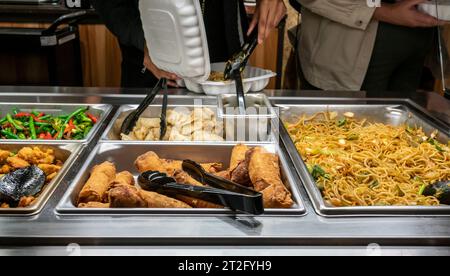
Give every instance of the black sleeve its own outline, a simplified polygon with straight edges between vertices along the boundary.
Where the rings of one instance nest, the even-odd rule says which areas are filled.
[[[114,35],[116,35],[121,44],[128,46],[133,46],[143,52],[145,39],[140,17],[140,13],[136,3],[139,1],[129,0],[93,0],[92,3],[96,11],[107,27]]]

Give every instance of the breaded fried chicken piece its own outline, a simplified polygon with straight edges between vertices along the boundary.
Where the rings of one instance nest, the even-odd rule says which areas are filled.
[[[16,169],[20,169],[25,168],[30,166],[30,163],[29,163],[25,160],[22,159],[17,156],[15,156],[7,158],[7,162],[12,168]]]
[[[54,151],[53,149],[46,149],[45,151],[38,147],[30,148],[32,147],[24,147],[18,152],[17,156],[22,159],[30,163],[31,164],[39,165],[40,164],[53,164],[55,160]]]
[[[45,175],[49,176],[50,175],[56,172],[56,173],[60,171],[61,170],[61,166],[54,165],[48,164],[39,164],[38,166],[43,172],[44,170]]]
[[[10,157],[11,154],[10,151],[0,150],[0,164],[1,164],[5,163],[8,157]]]

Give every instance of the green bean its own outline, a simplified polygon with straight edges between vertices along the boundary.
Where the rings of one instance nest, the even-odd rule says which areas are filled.
[[[0,130],[0,133],[6,137],[8,139],[14,139],[18,140],[19,138],[18,136],[11,132],[4,130]]]
[[[51,126],[51,124],[47,123],[38,122],[34,122],[34,124],[37,126],[41,126],[39,127],[44,126]]]
[[[31,139],[37,139],[36,131],[34,123],[34,121],[33,117],[30,117],[29,120],[29,126],[31,134]]]
[[[8,122],[18,130],[22,131],[24,129],[16,123],[13,119],[11,115],[11,114],[8,113],[6,116]]]
[[[1,119],[0,120],[0,124],[5,124],[3,123],[7,122],[7,118],[5,117]]]
[[[52,116],[50,115],[46,115],[39,118],[41,120],[46,120],[52,118]]]
[[[79,114],[88,110],[86,107],[82,107],[84,108],[80,108],[68,116],[66,120],[64,122],[57,137],[58,140],[62,139],[67,124],[69,123],[70,119]]]

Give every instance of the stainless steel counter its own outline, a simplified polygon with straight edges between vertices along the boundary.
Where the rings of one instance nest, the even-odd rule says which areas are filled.
[[[117,253],[121,246],[125,249],[131,246],[147,246],[149,255],[154,250],[168,249],[164,253],[170,254],[170,247],[175,248],[193,249],[184,252],[195,252],[200,247],[218,253],[222,249],[240,246],[244,251],[253,254],[250,249],[279,248],[274,251],[270,250],[264,251],[268,254],[294,254],[296,248],[298,255],[308,249],[317,254],[325,252],[340,254],[338,248],[347,249],[349,254],[357,254],[364,251],[368,245],[390,249],[391,254],[402,254],[402,249],[414,248],[420,251],[405,251],[419,254],[427,252],[446,255],[450,254],[450,217],[389,217],[367,218],[324,218],[316,214],[303,187],[300,189],[308,212],[306,216],[272,217],[263,217],[252,220],[243,217],[211,216],[206,217],[142,215],[138,216],[124,215],[119,217],[100,215],[86,217],[81,215],[67,216],[58,216],[55,212],[55,208],[87,156],[106,127],[105,122],[93,142],[87,145],[77,160],[76,164],[66,176],[40,214],[32,217],[0,217],[0,249],[0,254],[20,254],[20,246],[63,246],[61,247],[42,247],[42,254],[53,252],[73,243],[92,249],[91,254],[99,254],[108,248]],[[0,87],[0,102],[79,103],[107,103],[115,105],[139,103],[144,95],[120,95],[121,90],[115,89],[29,88]],[[431,94],[424,93],[414,97],[415,102],[434,114],[441,114],[440,119],[450,130],[450,102],[440,97],[436,98]],[[364,98],[368,96],[363,93],[345,93],[276,91],[266,91],[271,96],[293,96],[310,97],[311,93],[315,96],[332,98],[341,95],[347,98]],[[178,90],[170,93],[181,94],[186,92]],[[45,94],[29,94],[36,92],[45,92]],[[124,92],[146,92],[140,90]],[[297,182],[301,186],[299,178],[295,176]],[[92,248],[92,246],[104,246],[101,248]]]

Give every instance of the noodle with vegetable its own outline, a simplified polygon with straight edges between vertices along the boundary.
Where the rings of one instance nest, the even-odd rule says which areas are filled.
[[[349,112],[345,113],[343,118],[338,118],[337,112],[322,112],[309,117],[304,115],[294,124],[286,124],[289,133],[294,141],[296,147],[306,163],[326,202],[336,207],[357,206],[434,206],[442,204],[436,196],[425,196],[424,191],[428,186],[440,181],[450,181],[450,152],[449,145],[444,145],[435,140],[437,132],[431,134],[429,138],[420,127],[414,128],[406,125],[400,126],[392,126],[379,123],[369,123],[366,119],[358,120],[354,118],[354,114]]]

